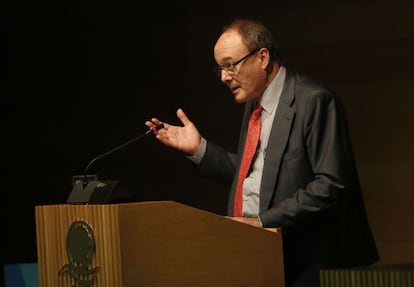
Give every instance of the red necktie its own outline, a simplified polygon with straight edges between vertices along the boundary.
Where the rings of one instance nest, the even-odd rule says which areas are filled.
[[[248,130],[244,151],[240,168],[239,173],[234,203],[233,217],[242,217],[243,215],[242,211],[243,201],[243,182],[247,175],[253,158],[256,151],[260,135],[261,127],[261,117],[262,107],[258,103],[252,113],[249,121]]]

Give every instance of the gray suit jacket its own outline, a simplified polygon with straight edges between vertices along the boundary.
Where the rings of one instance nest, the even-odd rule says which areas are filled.
[[[368,223],[348,131],[344,109],[335,94],[324,85],[308,77],[287,69],[286,79],[276,113],[267,147],[260,190],[260,219],[265,227],[281,227],[284,240],[285,268],[290,272],[299,272],[311,265],[320,264],[328,266],[352,266],[370,264],[378,259],[375,243]],[[229,153],[214,143],[208,142],[205,157],[195,169],[202,175],[232,183],[229,197],[228,214],[232,215],[237,175],[247,130],[248,120],[253,107],[251,102],[245,104],[245,109],[237,154]]]

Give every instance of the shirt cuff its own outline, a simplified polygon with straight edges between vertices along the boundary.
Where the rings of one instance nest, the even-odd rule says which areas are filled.
[[[258,221],[260,225],[260,227],[263,227],[262,220],[261,222],[260,216],[257,216]]]
[[[190,156],[186,156],[187,158],[197,165],[200,163],[206,152],[207,142],[207,140],[202,137],[201,136],[201,140],[200,145],[198,149],[195,153],[195,154]]]

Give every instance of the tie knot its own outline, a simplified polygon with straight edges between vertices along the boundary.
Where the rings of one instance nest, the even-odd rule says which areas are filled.
[[[262,112],[263,108],[260,104],[261,103],[257,103],[253,111],[251,116],[254,117],[260,116],[261,112]]]

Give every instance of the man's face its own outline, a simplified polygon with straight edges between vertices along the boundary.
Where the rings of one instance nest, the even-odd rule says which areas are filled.
[[[260,50],[249,51],[242,41],[241,36],[233,29],[222,34],[217,41],[214,50],[215,59],[218,66],[218,75],[223,83],[229,87],[235,98],[236,102],[243,103],[249,100],[256,100],[261,96],[266,86],[266,74],[260,55]]]

